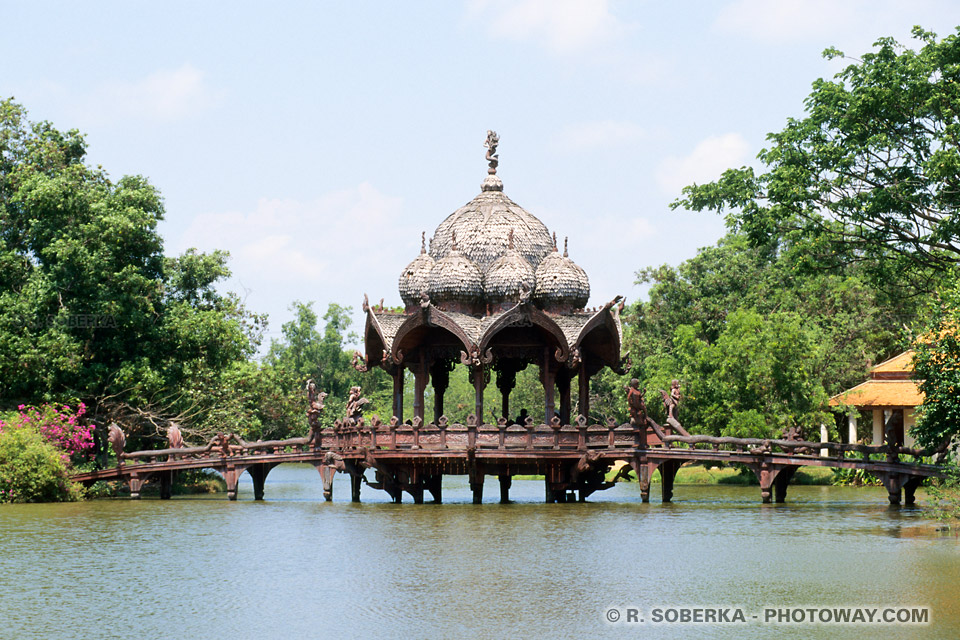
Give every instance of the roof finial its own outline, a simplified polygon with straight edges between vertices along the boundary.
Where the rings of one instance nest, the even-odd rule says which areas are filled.
[[[568,257],[568,237],[565,237],[564,244],[564,251],[563,255],[564,257]]]
[[[553,245],[553,249],[552,249],[555,253],[558,249],[557,248],[557,235],[555,231],[552,234]]]
[[[496,153],[499,140],[498,134],[494,131],[488,129],[486,141],[485,141],[484,145],[488,150],[486,154],[486,158],[489,163],[488,174],[495,175],[498,167],[498,154]]]
[[[421,247],[421,254],[425,254],[426,252],[426,244],[425,231],[422,232]]]
[[[514,232],[513,228],[511,228],[508,233],[508,246],[509,250],[514,250]]]
[[[454,252],[458,251],[456,237],[456,230],[452,231],[452,251],[455,251]]]

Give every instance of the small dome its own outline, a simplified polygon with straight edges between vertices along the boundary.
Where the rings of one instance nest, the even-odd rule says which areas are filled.
[[[498,305],[508,302],[518,302],[523,287],[532,292],[535,288],[536,280],[534,269],[528,261],[514,248],[512,228],[508,236],[508,250],[490,266],[484,278],[484,291],[486,299],[491,304]]]
[[[425,231],[422,237],[422,245],[420,254],[404,269],[399,278],[399,290],[402,300],[408,308],[418,304],[421,293],[428,291],[430,274],[435,264],[434,259],[426,252]]]
[[[541,262],[536,271],[536,284],[533,296],[534,303],[548,310],[582,309],[588,301],[590,292],[589,281],[584,270],[569,259],[565,240],[565,249],[562,257],[557,251],[555,243],[552,252]]]
[[[477,265],[458,251],[455,232],[452,237],[452,248],[444,258],[436,261],[430,272],[428,284],[428,294],[435,305],[446,310],[472,312],[483,305],[483,275]]]

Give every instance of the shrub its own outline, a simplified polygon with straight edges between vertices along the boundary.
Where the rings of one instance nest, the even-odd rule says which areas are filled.
[[[0,434],[0,503],[68,501],[79,499],[82,495],[82,488],[69,480],[67,464],[59,450],[49,443],[34,425],[6,425]]]

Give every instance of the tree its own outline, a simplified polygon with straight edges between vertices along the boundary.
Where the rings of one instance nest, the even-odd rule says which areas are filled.
[[[945,270],[960,261],[960,151],[960,39],[955,34],[938,41],[936,35],[915,27],[912,35],[924,45],[917,51],[906,49],[891,38],[880,38],[874,49],[836,75],[833,81],[817,79],[805,103],[805,118],[789,119],[783,131],[767,135],[771,145],[757,156],[767,169],[758,175],[749,167],[727,170],[717,182],[686,187],[672,207],[726,212],[729,227],[743,231],[759,247],[775,238],[785,246],[801,241],[810,250],[809,263],[821,266],[867,262],[881,281],[899,280],[904,269],[924,291],[937,287],[929,273]],[[841,52],[831,48],[824,52],[826,58],[843,57]]]
[[[85,163],[85,139],[76,131],[61,132],[48,122],[29,123],[24,108],[10,100],[0,101],[0,405],[34,404],[68,398],[84,399],[97,421],[120,420],[133,436],[155,434],[174,415],[191,427],[210,415],[210,399],[201,392],[210,385],[222,386],[221,374],[246,361],[257,349],[264,318],[248,313],[235,296],[218,294],[214,285],[229,274],[226,253],[201,254],[192,250],[176,258],[165,257],[157,225],[165,213],[160,193],[142,176],[127,176],[113,182],[106,173]]]
[[[912,432],[921,446],[937,447],[960,432],[960,330],[960,280],[955,278],[943,287],[939,294],[929,304],[915,344],[914,372],[924,396],[916,424]]]

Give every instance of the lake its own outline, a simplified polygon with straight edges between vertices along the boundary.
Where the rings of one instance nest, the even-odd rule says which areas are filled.
[[[501,638],[507,637],[858,638],[877,633],[886,638],[955,638],[960,636],[960,548],[956,535],[939,533],[923,508],[889,507],[884,488],[790,486],[786,504],[761,505],[758,487],[677,485],[672,504],[660,504],[657,484],[643,505],[638,484],[620,484],[579,504],[543,504],[543,482],[514,479],[511,505],[500,505],[497,478],[488,478],[483,505],[473,505],[466,476],[444,478],[443,505],[390,504],[387,494],[364,487],[362,504],[350,503],[349,479],[338,473],[332,503],[324,503],[319,475],[312,466],[284,465],[272,471],[266,482],[266,501],[256,502],[248,475],[242,478],[238,502],[228,502],[225,495],[176,497],[170,501],[113,499],[70,504],[0,506],[0,638]],[[768,611],[813,608],[815,618],[823,608],[926,609],[929,624],[835,624],[764,621]],[[745,621],[670,624],[653,620],[685,615],[744,616]]]

